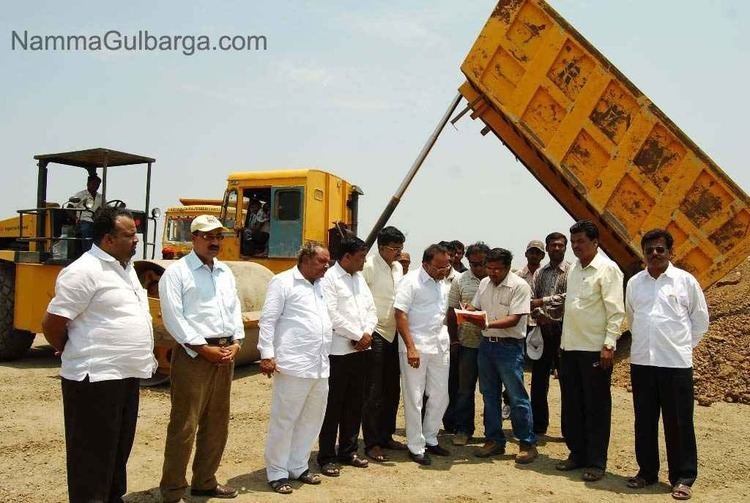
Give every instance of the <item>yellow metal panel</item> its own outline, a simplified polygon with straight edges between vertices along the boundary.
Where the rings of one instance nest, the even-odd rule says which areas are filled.
[[[641,269],[640,237],[652,227],[667,227],[675,237],[675,262],[694,274],[705,289],[750,255],[750,199],[732,180],[617,69],[543,0],[500,0],[461,67],[468,80],[459,90],[472,106],[474,118],[480,118],[507,145],[541,183],[575,219],[587,218],[599,223],[602,247],[629,274]]]
[[[14,311],[14,322],[15,328],[38,333],[42,332],[41,321],[49,303],[54,296],[54,290],[56,278],[63,267],[58,265],[27,264],[21,263],[16,265],[15,292],[16,299]]]

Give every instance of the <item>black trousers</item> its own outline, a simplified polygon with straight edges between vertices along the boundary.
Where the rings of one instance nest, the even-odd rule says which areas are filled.
[[[328,400],[324,419],[319,436],[319,452],[316,460],[320,466],[342,459],[347,459],[356,454],[358,443],[358,436],[361,423],[363,400],[365,387],[365,373],[370,355],[368,351],[364,351],[341,355],[330,355],[330,370]],[[338,449],[336,449],[336,441],[338,435]]]
[[[443,422],[444,430],[449,433],[455,432],[457,420],[456,413],[456,407],[458,398],[459,384],[459,345],[451,345],[449,357],[449,370],[448,389],[449,403],[443,417]]]
[[[559,352],[562,327],[561,323],[555,322],[540,326],[543,339],[543,352],[539,360],[531,360],[531,377],[530,398],[534,423],[533,428],[535,433],[540,434],[546,433],[549,426],[549,415],[548,396],[551,371],[559,366]]]
[[[561,413],[562,431],[572,460],[582,466],[606,469],[607,456],[611,425],[611,369],[604,370],[599,366],[600,352],[574,351],[561,351],[559,377],[561,388],[562,409]]]
[[[127,491],[126,465],[134,441],[139,402],[139,382],[136,378],[91,382],[87,376],[82,382],[61,378],[64,413],[67,467],[68,494],[70,503],[109,503],[122,502],[122,497]]]
[[[400,377],[397,334],[391,343],[375,331],[369,356],[370,360],[367,369],[364,403],[362,413],[362,428],[366,450],[377,445],[383,447],[391,440],[396,428],[396,419],[400,395]]]
[[[697,476],[697,450],[693,419],[694,398],[693,391],[693,375],[692,368],[669,368],[649,366],[631,365],[631,375],[635,420],[635,449],[639,470],[638,475],[648,481],[657,481],[659,471],[658,424],[660,413],[663,421],[668,467],[668,475],[671,486],[680,483],[692,486]]]

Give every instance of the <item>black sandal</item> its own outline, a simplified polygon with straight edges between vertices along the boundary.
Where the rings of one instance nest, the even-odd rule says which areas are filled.
[[[293,489],[289,482],[287,478],[277,479],[278,480],[269,481],[269,485],[274,492],[281,494],[291,494],[293,491]]]
[[[582,475],[582,479],[587,482],[594,482],[599,480],[603,478],[605,474],[604,469],[591,467],[584,470]]]
[[[321,473],[326,476],[331,477],[338,477],[340,474],[340,469],[338,465],[334,463],[325,463],[321,468]]]
[[[309,469],[303,472],[300,476],[295,479],[305,484],[316,485],[321,484],[321,479],[319,475],[310,473]]]
[[[627,487],[633,489],[641,489],[646,487],[655,483],[655,481],[650,482],[640,476],[635,476],[627,479]]]

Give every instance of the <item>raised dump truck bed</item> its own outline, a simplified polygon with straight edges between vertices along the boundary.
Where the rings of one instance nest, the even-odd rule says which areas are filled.
[[[500,0],[461,67],[468,80],[460,89],[473,111],[472,117],[481,119],[575,219],[589,218],[600,226],[602,247],[629,275],[641,269],[640,237],[651,228],[666,227],[675,238],[674,261],[694,274],[704,288],[717,281],[750,254],[750,202],[747,195],[657,107],[582,36],[543,0]]]

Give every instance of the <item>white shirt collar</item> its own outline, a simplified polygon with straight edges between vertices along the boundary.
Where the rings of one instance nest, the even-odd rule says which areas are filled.
[[[191,270],[195,270],[205,265],[203,261],[198,257],[193,249],[185,258],[186,262],[188,266]],[[213,269],[224,269],[224,264],[219,261],[214,257],[213,260]]]

